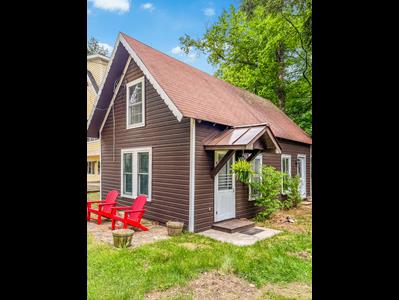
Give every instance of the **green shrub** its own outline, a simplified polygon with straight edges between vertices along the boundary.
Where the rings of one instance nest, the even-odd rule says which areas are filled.
[[[282,205],[284,209],[288,209],[294,207],[296,207],[302,200],[301,194],[300,191],[300,178],[297,174],[295,177],[288,178],[287,182],[287,186],[288,188],[286,193],[287,195],[287,199],[282,202]]]
[[[255,205],[262,207],[263,209],[257,216],[257,220],[263,220],[267,218],[281,207],[282,204],[279,198],[281,190],[281,184],[283,173],[277,171],[274,167],[268,166],[262,167],[261,177],[259,182],[253,181],[250,180],[251,175],[254,174],[250,163],[244,160],[240,160],[232,165],[232,170],[240,181],[251,187],[251,189],[257,191],[255,200]]]

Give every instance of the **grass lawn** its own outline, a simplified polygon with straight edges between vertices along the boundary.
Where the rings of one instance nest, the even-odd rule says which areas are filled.
[[[260,287],[269,284],[303,283],[311,285],[312,275],[312,266],[311,259],[305,258],[299,254],[307,253],[311,258],[312,248],[311,225],[311,213],[310,222],[306,216],[303,220],[297,216],[297,224],[307,229],[298,231],[289,229],[280,234],[247,247],[240,247],[216,241],[196,234],[188,233],[166,240],[144,245],[134,249],[116,249],[109,245],[95,241],[92,236],[88,235],[88,278],[87,282],[88,294],[88,299],[143,299],[145,293],[156,290],[165,289],[177,285],[182,285],[199,276],[201,272],[215,270],[224,273],[232,273]],[[268,292],[267,296],[271,299],[291,299]],[[273,225],[269,223],[269,228]],[[281,230],[281,226],[276,226]]]
[[[87,194],[87,200],[92,201],[96,201],[101,200],[100,197],[100,193],[98,192],[94,193],[91,193]]]

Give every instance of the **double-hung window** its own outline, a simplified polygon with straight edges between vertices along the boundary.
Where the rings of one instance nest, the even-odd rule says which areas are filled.
[[[145,126],[145,94],[144,77],[135,80],[131,82],[126,85],[126,111],[127,129]]]
[[[252,169],[254,172],[250,179],[251,182],[257,182],[259,183],[261,179],[262,169],[262,156],[260,153],[258,156],[254,158],[251,162]],[[255,200],[258,196],[259,198],[260,194],[258,190],[255,190],[250,187],[252,186],[249,186],[249,200]]]
[[[148,201],[152,200],[151,199],[151,169],[152,153],[151,148],[133,148],[129,149],[122,149],[121,154],[121,189],[123,197],[131,198],[135,198],[139,195],[143,194],[147,196]]]
[[[281,172],[285,174],[283,174],[282,187],[282,194],[285,194],[288,189],[287,185],[288,177],[291,177],[291,155],[282,154],[281,157]]]
[[[90,175],[94,175],[95,173],[95,162],[93,161],[88,161],[87,164],[87,174]]]

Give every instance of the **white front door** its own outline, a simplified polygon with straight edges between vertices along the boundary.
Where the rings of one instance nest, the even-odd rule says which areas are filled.
[[[235,218],[235,177],[231,169],[231,165],[233,164],[234,160],[234,154],[221,169],[215,177],[215,188],[214,193],[215,197],[214,212],[214,218],[215,222],[221,221],[227,219]],[[226,152],[215,151],[215,166],[222,159]]]
[[[299,175],[300,179],[300,191],[303,198],[307,197],[306,196],[306,156],[304,155],[298,155],[297,164],[297,174]]]

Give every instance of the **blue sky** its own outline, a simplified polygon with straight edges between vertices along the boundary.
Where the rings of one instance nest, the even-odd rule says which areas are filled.
[[[206,56],[193,53],[186,55],[179,50],[179,37],[186,33],[195,38],[201,38],[207,27],[217,20],[223,9],[229,10],[230,4],[238,7],[240,0],[216,0],[212,1],[198,0],[157,0],[159,1],[145,0],[140,1],[134,0],[88,0],[87,5],[87,17],[88,37],[94,37],[107,47],[113,47],[117,36],[118,32],[123,32],[132,37],[163,52],[187,63],[208,73],[212,74],[215,70],[207,63]]]

